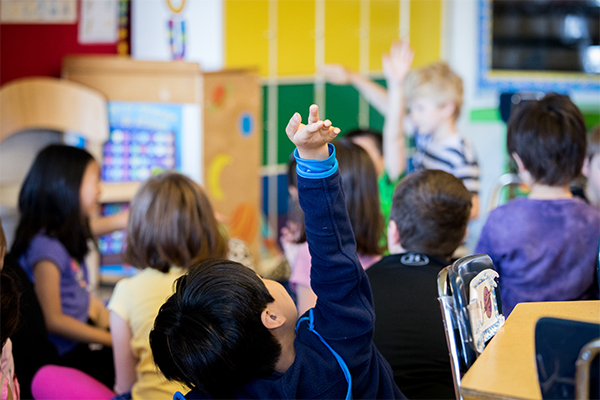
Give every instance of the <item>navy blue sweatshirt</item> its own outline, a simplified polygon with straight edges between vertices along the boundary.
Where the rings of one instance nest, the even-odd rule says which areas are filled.
[[[337,163],[328,170],[334,174],[317,180],[301,176],[323,176],[323,174],[299,173],[298,188],[301,207],[305,213],[306,233],[312,260],[311,273],[311,286],[318,298],[316,305],[299,320],[295,342],[296,359],[284,375],[275,373],[268,378],[251,381],[236,392],[236,398],[283,399],[346,399],[351,379],[351,397],[357,399],[388,399],[405,398],[395,383],[391,368],[373,344],[374,320],[374,306],[369,282],[356,254],[356,245],[345,203]],[[187,394],[186,399],[207,398],[205,394],[194,391]],[[346,365],[350,378],[345,375],[342,364]],[[343,361],[337,361],[335,352]]]

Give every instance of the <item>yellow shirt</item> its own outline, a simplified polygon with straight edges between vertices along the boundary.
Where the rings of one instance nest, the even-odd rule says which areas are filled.
[[[150,268],[143,269],[134,277],[123,279],[117,283],[109,303],[108,308],[129,323],[132,332],[131,349],[139,361],[136,367],[137,380],[132,387],[132,399],[137,400],[172,399],[175,392],[180,391],[185,394],[189,389],[179,383],[167,381],[154,363],[149,343],[149,334],[152,328],[159,309],[173,292],[173,282],[185,272],[182,268],[172,267],[168,273],[163,273],[157,270]]]

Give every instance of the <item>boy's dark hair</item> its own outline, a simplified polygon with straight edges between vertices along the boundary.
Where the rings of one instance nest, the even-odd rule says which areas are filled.
[[[359,129],[354,129],[347,132],[342,136],[348,139],[353,140],[353,138],[363,137],[367,137],[373,140],[379,152],[379,153],[383,155],[383,137],[381,132],[369,129],[365,129],[357,128]]]
[[[205,392],[214,398],[232,398],[236,389],[253,379],[266,377],[271,374],[281,353],[281,346],[278,341],[262,323],[261,313],[273,299],[265,285],[256,273],[241,264],[225,260],[210,260],[202,263],[177,280],[175,292],[160,309],[150,336],[150,344],[155,362],[167,379],[178,381]]]
[[[567,96],[552,93],[540,100],[528,102],[516,109],[509,119],[507,135],[507,146],[509,154],[516,153],[522,161],[524,166],[536,182],[547,185],[556,186],[566,185],[579,175],[586,155],[586,130],[584,118],[580,111]]]
[[[19,194],[19,208],[20,218],[11,252],[17,257],[26,251],[32,238],[42,230],[46,235],[56,238],[63,244],[70,255],[81,263],[88,251],[87,240],[92,238],[88,219],[83,217],[80,202],[80,189],[84,173],[87,167],[94,159],[88,152],[82,149],[63,145],[50,145],[42,150],[36,157],[24,181]]]
[[[464,238],[472,206],[470,192],[466,189],[461,180],[446,172],[439,170],[423,170],[409,175],[400,182],[394,192],[390,217],[396,224],[399,232],[401,244],[406,251],[423,253],[440,257],[449,258],[460,244]]]
[[[181,174],[173,172],[164,172],[147,180],[138,191],[131,202],[127,232],[127,247],[125,251],[125,261],[134,266],[141,269],[148,267],[167,272],[174,265],[186,268],[208,259],[224,258],[227,251],[227,241],[221,232],[215,217],[211,203],[200,186],[189,178]]]
[[[600,125],[596,125],[590,132],[588,136],[587,143],[587,152],[586,157],[591,161],[594,156],[600,153]]]

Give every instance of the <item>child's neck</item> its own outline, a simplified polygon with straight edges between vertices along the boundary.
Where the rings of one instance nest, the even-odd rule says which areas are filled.
[[[282,334],[275,334],[275,336],[278,340],[281,346],[281,352],[280,356],[275,365],[275,371],[279,373],[284,374],[291,366],[294,363],[296,354],[294,343],[296,335],[294,328],[293,330],[286,332]]]
[[[572,195],[568,185],[560,186],[552,186],[536,183],[531,184],[531,189],[528,199],[546,200],[563,199],[567,199],[572,198]]]
[[[457,135],[456,124],[454,120],[448,120],[439,126],[434,133],[433,137],[433,141],[440,142],[448,139],[453,136]]]

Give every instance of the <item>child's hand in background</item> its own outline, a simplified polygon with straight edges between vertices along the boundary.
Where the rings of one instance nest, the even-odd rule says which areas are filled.
[[[340,85],[346,85],[351,83],[351,72],[342,65],[334,64],[324,64],[319,70],[320,74],[322,74],[325,80],[333,84]]]
[[[408,41],[399,40],[393,43],[389,54],[385,54],[382,59],[384,75],[388,83],[388,87],[391,84],[398,85],[402,85],[411,68],[414,57],[414,52],[410,47]]]
[[[326,160],[329,156],[329,150],[326,144],[333,140],[340,132],[340,128],[334,128],[329,120],[319,121],[318,106],[313,104],[309,110],[308,125],[301,124],[302,119],[299,113],[295,113],[289,122],[286,128],[286,132],[290,140],[296,145],[300,157],[304,159],[321,160]]]

